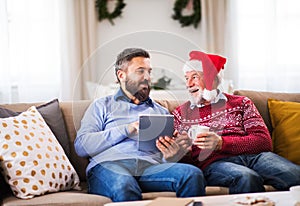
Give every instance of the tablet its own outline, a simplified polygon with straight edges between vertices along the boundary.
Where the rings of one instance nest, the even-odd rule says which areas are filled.
[[[172,137],[173,136],[174,128],[174,117],[173,115],[151,114],[140,114],[139,117],[139,127],[138,146],[138,150],[143,151],[150,152],[148,151],[157,152],[159,151],[156,146],[156,140],[157,140],[159,136],[168,136]]]

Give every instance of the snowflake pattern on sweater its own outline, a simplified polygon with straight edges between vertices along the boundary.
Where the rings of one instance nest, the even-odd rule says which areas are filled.
[[[191,154],[186,155],[181,161],[194,164],[203,169],[204,168],[211,163],[219,159],[242,154],[257,154],[262,152],[271,151],[272,147],[272,141],[268,130],[262,118],[254,104],[249,98],[242,96],[232,95],[224,93],[228,101],[221,100],[217,103],[201,107],[190,108],[190,102],[185,103],[174,110],[173,113],[175,121],[174,123],[175,127],[179,132],[186,131],[193,125],[197,124],[210,127],[210,131],[216,132],[218,135],[222,136],[223,142],[221,150],[215,151],[201,150],[193,144]]]

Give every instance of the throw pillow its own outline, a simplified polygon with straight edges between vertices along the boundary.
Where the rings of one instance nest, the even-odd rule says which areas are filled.
[[[62,190],[79,189],[79,177],[68,159],[61,146],[45,122],[43,118],[36,108],[37,107],[32,106],[27,111],[23,112],[17,116],[0,119],[0,161],[4,176],[9,185],[16,196],[23,199],[28,199],[38,195]]]
[[[0,174],[0,199],[2,199],[5,195],[6,194],[10,192],[10,188],[8,184],[5,181],[4,177]],[[14,116],[18,115],[18,114],[10,110],[4,108],[0,108],[0,118],[2,118]],[[1,166],[0,169],[1,170],[2,170]],[[1,147],[0,149],[1,151]]]
[[[0,167],[1,172],[0,175],[0,197],[1,199],[4,198],[4,197],[7,193],[11,193],[11,191],[10,187],[5,180],[1,173],[3,173],[3,169]],[[0,108],[0,118],[4,118],[9,117],[16,116],[19,114],[15,112],[4,108]],[[1,147],[0,149],[1,151]]]
[[[41,105],[37,106],[38,111],[41,113],[44,119],[51,130],[63,148],[65,152],[68,157],[70,156],[70,149],[68,135],[66,129],[65,124],[59,104],[58,99],[55,99],[51,101]],[[8,184],[4,181],[4,179],[0,173],[0,197],[4,196],[6,193],[10,192],[10,188]],[[16,116],[20,114],[20,112],[16,112],[5,108],[0,108],[0,118],[4,118],[9,117]]]
[[[53,100],[47,103],[40,105],[36,107],[39,112],[42,116],[53,133],[63,148],[65,152],[68,157],[70,156],[70,151],[69,140],[66,128],[61,109],[60,110],[58,98]]]
[[[59,104],[58,99],[54,99],[54,100],[38,106],[36,107],[39,112],[42,116],[53,133],[63,148],[67,156],[69,157],[70,153],[70,149],[68,136],[65,124],[61,110],[59,106]],[[8,109],[2,108],[0,108],[0,118],[4,118],[9,117],[16,116],[21,112],[15,112]]]
[[[297,164],[300,164],[300,129],[299,125],[300,119],[300,103],[294,102],[289,102],[281,101],[273,99],[268,99],[269,112],[273,129],[272,135],[273,145],[273,151],[276,153]]]

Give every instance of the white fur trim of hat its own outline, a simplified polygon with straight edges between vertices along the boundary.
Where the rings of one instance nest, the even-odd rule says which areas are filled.
[[[189,60],[188,62],[187,60],[183,67],[183,72],[185,73],[191,71],[203,71],[203,69],[202,62],[198,60]]]

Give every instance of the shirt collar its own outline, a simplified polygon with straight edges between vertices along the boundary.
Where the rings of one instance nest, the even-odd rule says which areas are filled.
[[[114,98],[117,102],[119,100],[124,101],[129,103],[133,103],[131,99],[127,97],[121,88],[119,88],[117,92],[114,96]],[[143,103],[147,104],[152,107],[154,106],[153,103],[152,99],[149,97],[144,101],[139,104],[145,104]]]
[[[220,100],[224,100],[226,103],[228,99],[227,98],[224,94],[225,93],[220,92],[219,93],[216,98],[212,101],[211,100],[211,104],[214,104],[220,101]],[[200,108],[205,106],[205,104],[201,104],[203,103],[199,104],[192,104],[191,103],[190,108],[193,109],[196,107]]]

